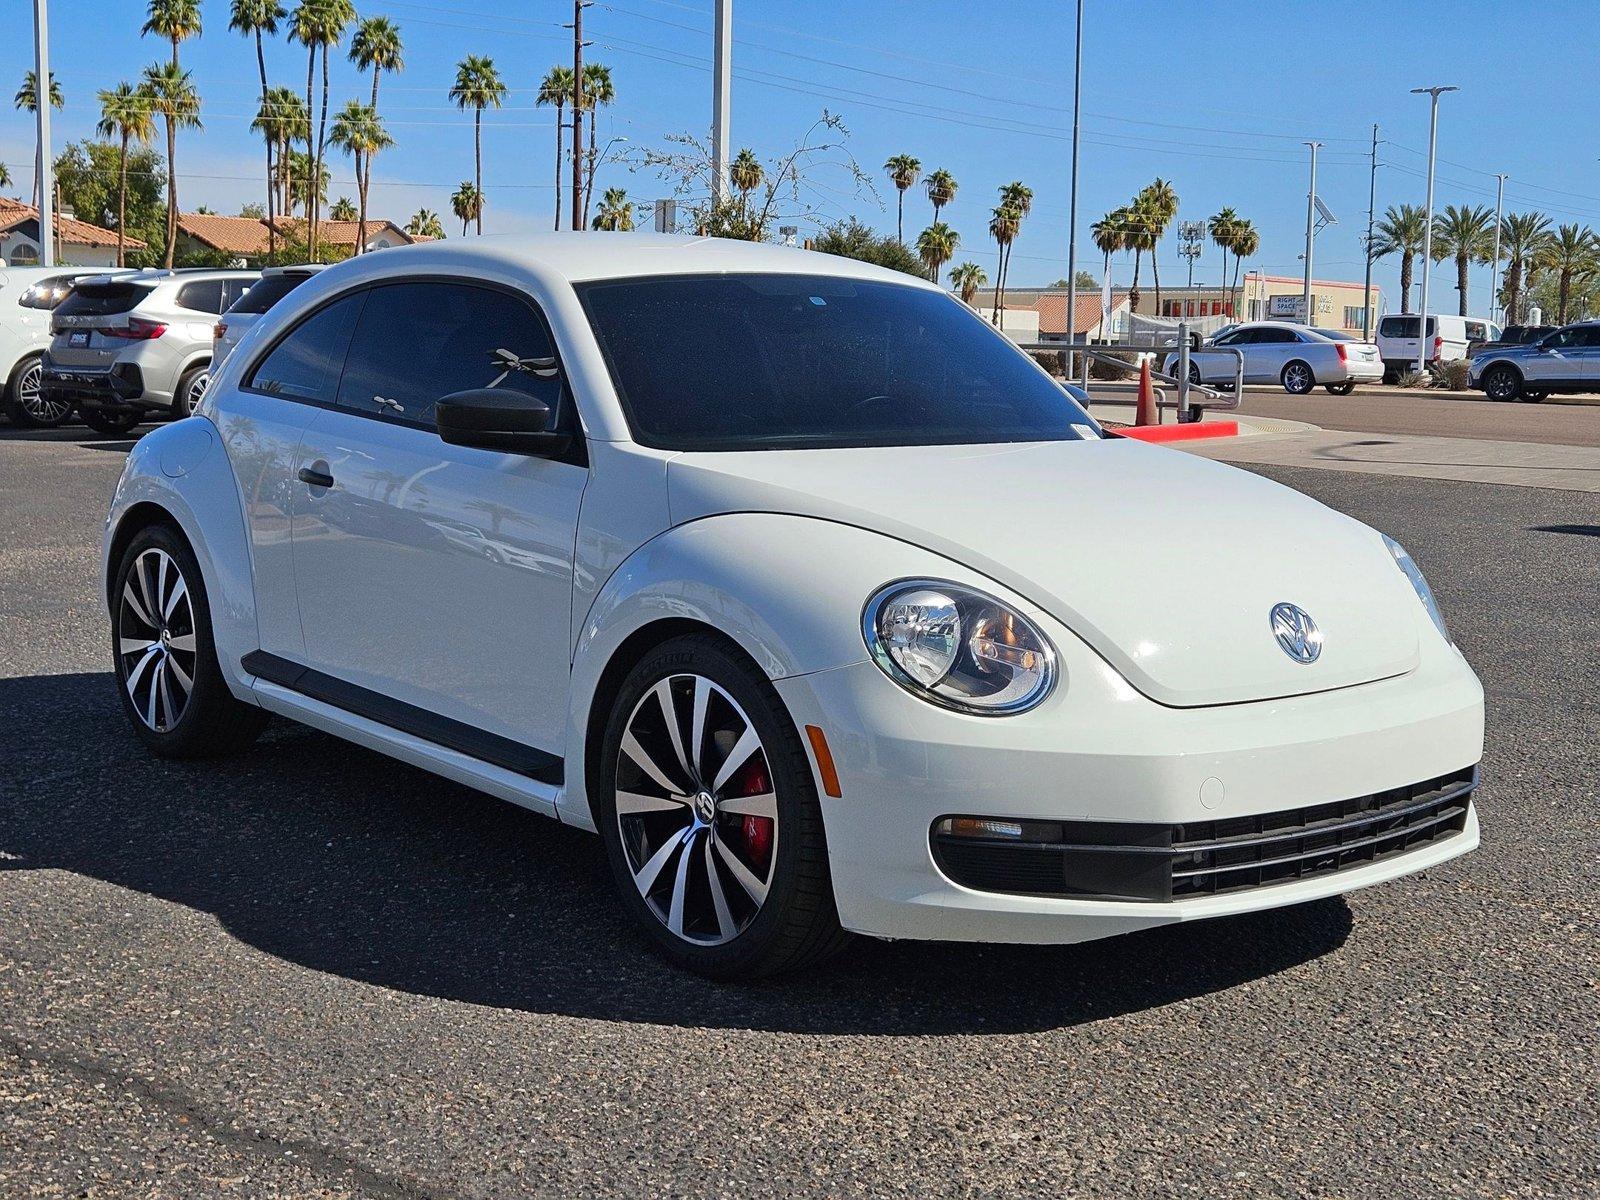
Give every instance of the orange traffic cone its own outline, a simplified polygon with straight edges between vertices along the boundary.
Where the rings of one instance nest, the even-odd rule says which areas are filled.
[[[1159,424],[1160,418],[1152,380],[1150,361],[1147,357],[1142,361],[1140,370],[1138,396],[1136,404],[1135,425],[1140,426]]]

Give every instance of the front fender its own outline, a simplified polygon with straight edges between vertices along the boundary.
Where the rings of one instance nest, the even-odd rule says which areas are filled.
[[[180,527],[199,564],[211,615],[213,635],[221,670],[235,696],[254,704],[248,676],[237,666],[243,655],[259,646],[248,539],[237,485],[217,429],[204,417],[192,417],[160,427],[143,437],[130,452],[108,512],[102,548],[102,596],[109,606],[111,581],[118,564],[113,558],[129,520],[144,521],[157,508]]]
[[[578,634],[573,659],[561,819],[592,830],[585,779],[586,748],[593,699],[606,669],[626,640],[650,624],[685,619],[714,629],[734,641],[774,680],[847,666],[868,659],[860,623],[865,602],[882,585],[900,578],[937,577],[978,587],[1030,613],[1035,608],[991,579],[925,549],[872,531],[835,521],[770,513],[737,513],[712,516],[674,527],[641,546],[615,571],[596,598]]]

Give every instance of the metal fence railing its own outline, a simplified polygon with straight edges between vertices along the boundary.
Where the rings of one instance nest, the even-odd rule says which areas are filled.
[[[1090,363],[1094,361],[1136,371],[1140,356],[1150,355],[1152,379],[1172,386],[1176,391],[1176,401],[1168,403],[1164,389],[1157,389],[1158,407],[1175,409],[1180,423],[1202,419],[1205,409],[1233,410],[1239,407],[1244,381],[1244,355],[1242,350],[1231,347],[1209,347],[1205,354],[1227,354],[1234,359],[1234,380],[1231,392],[1202,383],[1191,368],[1190,354],[1193,341],[1185,325],[1180,325],[1175,339],[1119,342],[1113,345],[1072,342],[1036,342],[1018,343],[1020,348],[1033,352],[1058,352],[1062,354],[1065,377],[1072,380],[1076,364],[1080,378],[1075,381],[1086,393],[1090,392]],[[1159,368],[1164,356],[1176,351],[1177,359],[1170,374]]]

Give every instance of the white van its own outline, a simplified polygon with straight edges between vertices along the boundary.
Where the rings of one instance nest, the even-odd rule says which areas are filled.
[[[1468,345],[1474,342],[1499,340],[1501,327],[1486,319],[1447,314],[1434,314],[1427,317],[1427,336],[1432,340],[1427,356],[1429,362],[1443,363],[1467,358]],[[1415,314],[1394,314],[1381,317],[1378,323],[1376,339],[1384,366],[1384,382],[1393,383],[1415,368],[1419,349],[1417,339],[1420,317]]]

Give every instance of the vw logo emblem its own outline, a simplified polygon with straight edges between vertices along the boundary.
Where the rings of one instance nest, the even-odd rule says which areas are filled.
[[[1305,611],[1290,603],[1277,603],[1270,611],[1270,625],[1277,642],[1286,654],[1299,663],[1308,664],[1315,662],[1320,655],[1323,643],[1323,635],[1312,618]]]

